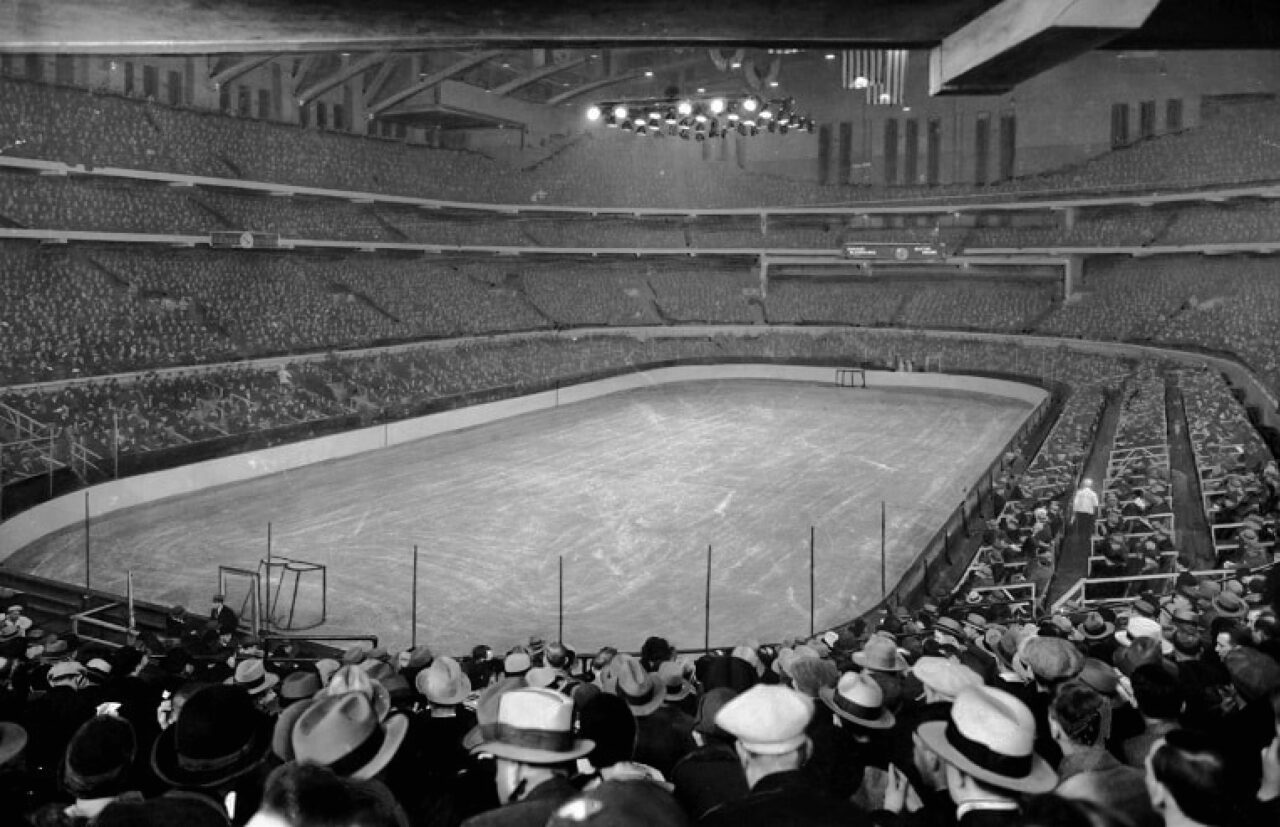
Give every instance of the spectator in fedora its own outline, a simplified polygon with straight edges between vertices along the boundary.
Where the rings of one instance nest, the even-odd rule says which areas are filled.
[[[408,730],[408,718],[395,713],[383,721],[379,719],[368,697],[356,691],[339,695],[320,699],[309,705],[294,724],[291,739],[295,759],[301,763],[313,763],[328,767],[336,774],[344,777],[367,779],[377,776],[390,762],[403,742]]]
[[[467,827],[517,826],[542,827],[559,806],[577,793],[568,778],[574,773],[574,762],[590,753],[594,745],[591,741],[575,737],[573,731],[574,706],[572,700],[555,691],[536,688],[519,688],[502,693],[498,702],[496,726],[471,752],[493,755],[496,760],[494,785],[502,807],[477,815],[464,822]]]
[[[471,694],[471,683],[458,662],[451,657],[440,656],[415,677],[416,692],[426,701],[426,708],[410,717],[410,747],[417,770],[437,792],[446,792],[449,782],[467,765],[468,755],[462,744],[463,739],[476,723],[476,715],[461,704]]]
[[[112,801],[123,799],[142,800],[142,795],[135,790],[134,765],[138,747],[132,726],[125,719],[112,715],[98,715],[82,724],[70,741],[59,771],[60,785],[75,800],[71,805],[52,804],[44,808],[44,815],[35,817],[33,821],[74,825],[90,824]]]
[[[274,689],[280,682],[279,676],[266,670],[263,660],[259,658],[249,658],[237,663],[234,675],[225,682],[243,688],[254,700],[256,705],[265,713],[273,715],[279,713],[278,697]]]
[[[1159,825],[1142,782],[1142,773],[1135,768],[1124,765],[1106,750],[1103,744],[1110,712],[1109,703],[1105,697],[1083,684],[1074,682],[1061,686],[1049,709],[1049,732],[1064,756],[1058,767],[1060,782],[1055,792],[1065,797],[1088,800],[1126,815],[1137,825]]]
[[[938,755],[946,765],[947,786],[956,810],[956,824],[1015,825],[1019,823],[1019,795],[1047,792],[1057,785],[1057,776],[1048,763],[1034,752],[1035,722],[1030,710],[1015,697],[1001,690],[984,686],[963,691],[953,704],[947,722],[933,721],[922,723],[917,731],[924,745]]]
[[[52,776],[63,756],[67,745],[78,728],[95,714],[94,699],[90,694],[80,692],[84,679],[85,668],[77,661],[62,661],[50,667],[45,677],[49,690],[27,704],[25,719],[20,720],[29,737],[29,744],[26,755],[28,766],[34,771]]]
[[[861,651],[853,654],[853,661],[856,666],[864,671],[880,684],[886,700],[886,704],[892,711],[896,711],[901,700],[912,693],[905,690],[904,674],[908,667],[906,659],[898,650],[896,642],[891,638],[878,633],[868,638]],[[939,619],[940,625],[944,620],[954,624],[955,635],[962,636],[962,631],[959,622],[949,617]],[[957,650],[961,647],[957,638],[955,645]]]
[[[836,687],[822,690],[821,700],[831,714],[826,716],[843,735],[843,754],[838,762],[848,768],[840,773],[847,776],[852,786],[849,794],[844,794],[839,784],[826,786],[829,791],[844,798],[855,794],[854,801],[866,810],[878,809],[882,801],[891,752],[890,733],[896,722],[894,715],[885,708],[883,692],[878,683],[866,673],[844,673]],[[821,757],[815,742],[815,755],[806,767],[807,773]]]
[[[682,744],[680,756],[693,748],[692,734],[694,723],[693,715],[685,707],[691,704],[696,712],[696,693],[693,685],[686,675],[686,664],[672,659],[660,665],[657,675],[658,679],[664,686],[663,704],[650,716],[654,719],[654,726],[665,726],[677,735],[677,740]]]
[[[734,746],[734,737],[716,724],[715,717],[721,708],[737,694],[732,689],[721,687],[706,692],[700,697],[692,737],[697,747],[678,761],[669,777],[675,788],[675,796],[691,818],[698,819],[715,807],[745,797],[749,791]]]
[[[172,788],[202,796],[221,810],[228,794],[234,792],[239,807],[251,812],[259,802],[265,770],[264,763],[271,745],[272,720],[257,709],[248,693],[237,686],[213,685],[198,689],[185,703],[175,723],[164,730],[154,743],[151,752],[151,766],[157,777]]]
[[[645,670],[641,661],[628,655],[619,655],[612,663],[617,681],[617,695],[623,698],[636,719],[637,735],[634,756],[637,762],[653,767],[665,777],[683,755],[693,748],[691,736],[692,723],[680,720],[680,711],[674,707],[664,711],[666,686],[656,674]]]
[[[658,670],[658,676],[665,686],[664,707],[672,706],[682,712],[687,720],[687,730],[692,732],[693,716],[697,707],[697,696],[695,687],[689,678],[690,670],[688,664],[673,660],[662,663]]]
[[[712,827],[747,824],[842,825],[861,822],[865,817],[861,810],[847,801],[830,796],[805,777],[801,770],[810,756],[811,746],[806,730],[814,713],[814,701],[788,688],[761,684],[750,689],[726,703],[716,715],[716,723],[735,738],[735,749],[751,791],[745,798],[716,807],[701,818],[700,823]]]
[[[1082,650],[1086,656],[1093,657],[1106,663],[1111,663],[1116,646],[1114,638],[1115,625],[1104,617],[1100,612],[1090,611],[1076,627],[1072,639],[1081,645]]]

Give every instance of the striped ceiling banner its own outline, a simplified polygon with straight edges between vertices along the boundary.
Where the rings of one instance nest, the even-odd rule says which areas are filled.
[[[907,50],[859,49],[844,51],[842,55],[842,85],[845,89],[865,91],[868,105],[901,105],[905,98],[905,83],[908,55]]]

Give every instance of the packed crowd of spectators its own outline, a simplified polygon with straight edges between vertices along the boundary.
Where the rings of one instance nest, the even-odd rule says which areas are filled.
[[[228,340],[206,327],[188,296],[136,290],[110,272],[93,264],[91,256],[76,250],[0,245],[0,378],[7,382],[56,380],[158,366],[178,365],[225,359],[234,352]]]
[[[1107,382],[1127,369],[1117,360],[1042,348],[1024,348],[974,340],[905,335],[891,331],[854,330],[820,336],[773,332],[752,336],[731,335],[649,339],[642,336],[549,336],[448,340],[385,352],[293,360],[283,367],[220,365],[203,369],[0,391],[0,402],[54,430],[57,459],[66,461],[70,443],[81,444],[101,458],[186,445],[192,442],[344,416],[366,410],[400,417],[438,400],[497,389],[535,387],[574,377],[679,359],[756,358],[845,360],[885,366],[940,360],[947,371],[981,370],[1036,376],[1082,388]]]
[[[1280,817],[1280,579],[1274,569],[1221,579],[1181,572],[1169,594],[1144,593],[1125,606],[1065,606],[1058,611],[1027,612],[1007,601],[938,596],[855,620],[814,636],[681,654],[667,640],[649,636],[635,655],[611,646],[586,654],[537,634],[502,654],[480,642],[468,655],[448,656],[422,644],[397,653],[369,643],[317,658],[288,643],[263,644],[216,594],[208,612],[173,606],[162,633],[147,633],[120,649],[37,627],[18,601],[0,622],[0,785],[11,821],[33,825],[242,824],[492,825],[642,824],[652,826],[756,824],[1150,825],[1270,826]],[[1044,536],[1062,515],[1047,515],[1027,536]]]
[[[1204,506],[1212,534],[1216,565],[1257,565],[1271,556],[1275,538],[1273,516],[1279,504],[1280,478],[1269,450],[1220,375],[1212,371],[1185,369],[1177,373],[1199,477]]]
[[[1082,298],[1059,306],[1037,326],[1038,332],[1092,339],[1140,341],[1230,353],[1240,358],[1273,388],[1280,387],[1280,347],[1273,335],[1280,327],[1280,285],[1274,280],[1271,266],[1265,259],[1180,256],[1145,259],[1091,259],[1086,266]]]
[[[122,277],[134,290],[158,294],[199,307],[205,326],[226,336],[244,353],[294,352],[341,346],[352,346],[395,337],[399,332],[394,321],[343,286],[327,280],[301,256],[237,256],[218,251],[190,250],[141,255],[134,251],[103,250],[95,253],[94,259]]]
[[[183,192],[163,185],[145,184],[128,180],[82,177],[43,176],[5,171],[0,174],[0,216],[22,228],[197,235],[218,229],[227,229],[214,216],[203,210]]]
[[[966,198],[1078,191],[1116,191],[1268,181],[1280,179],[1280,162],[1273,148],[1280,135],[1280,103],[1249,101],[1220,106],[1197,127],[1114,150],[1070,168],[988,185],[900,186],[820,185],[754,170],[743,152],[773,142],[817,141],[815,136],[762,135],[749,141],[638,140],[614,130],[592,131],[543,158],[534,156],[520,169],[475,153],[372,140],[352,135],[181,109],[84,90],[8,79],[0,80],[0,138],[12,155],[42,159],[417,196],[472,202],[606,206],[739,207],[743,205],[829,204],[855,201]]]
[[[696,322],[746,324],[762,322],[764,302],[761,298],[760,280],[752,268],[716,269],[705,265],[694,268],[682,263],[671,266],[656,268],[646,274],[646,279],[665,318],[677,322]]]

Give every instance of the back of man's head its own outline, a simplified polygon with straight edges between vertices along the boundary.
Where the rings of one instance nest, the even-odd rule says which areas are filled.
[[[1237,792],[1223,746],[1207,735],[1186,730],[1173,730],[1158,742],[1148,758],[1152,778],[1164,788],[1182,813],[1191,820],[1206,825],[1231,825],[1238,822]]]
[[[1108,703],[1107,699],[1091,688],[1083,684],[1075,682],[1069,682],[1061,686],[1053,700],[1050,709],[1050,715],[1070,741],[1081,746],[1096,746],[1102,735],[1105,710]]]
[[[1135,698],[1140,712],[1149,719],[1175,719],[1182,711],[1184,698],[1176,674],[1161,663],[1144,665],[1135,670],[1131,678]]]

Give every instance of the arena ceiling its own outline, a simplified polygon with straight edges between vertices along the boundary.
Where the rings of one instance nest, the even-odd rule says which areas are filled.
[[[0,3],[0,48],[16,51],[187,53],[402,48],[487,48],[517,45],[545,47],[690,44],[931,48],[993,8],[1025,6],[1051,15],[1062,11],[1054,0],[670,0],[364,0],[6,0]],[[1280,44],[1280,5],[1271,0],[1158,0],[1158,6],[1143,24],[1109,44],[1115,48],[1277,48]],[[1072,0],[1065,7],[1119,14],[1144,5],[1143,0]]]
[[[446,130],[528,124],[532,107],[578,104],[586,94],[657,97],[664,88],[713,87],[724,82],[724,71],[713,66],[712,48],[730,54],[740,47],[761,75],[781,59],[787,79],[801,77],[828,53],[841,49],[916,49],[930,52],[931,91],[936,94],[999,94],[1060,63],[1094,49],[1277,48],[1280,44],[1280,4],[1272,0],[697,0],[435,0],[215,0],[0,0],[0,50],[13,52],[213,55],[208,81],[215,88],[270,60],[288,59],[296,97],[303,101],[358,76],[375,117]]]

